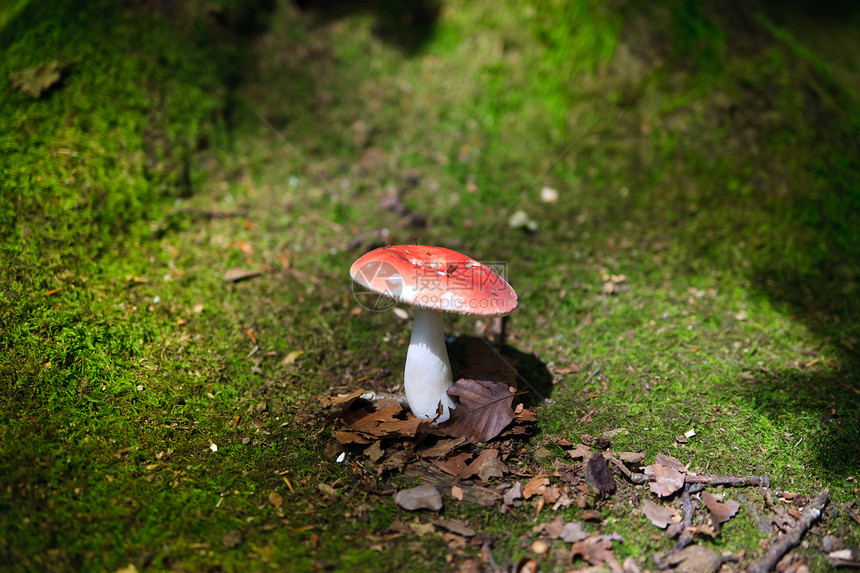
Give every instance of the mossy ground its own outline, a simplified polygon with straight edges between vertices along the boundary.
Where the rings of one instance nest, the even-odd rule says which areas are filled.
[[[447,245],[484,260],[503,261],[521,302],[511,322],[509,345],[544,369],[582,366],[539,388],[538,434],[523,444],[523,463],[540,444],[563,456],[548,440],[625,428],[612,439],[614,449],[673,454],[699,472],[771,475],[775,487],[809,495],[829,485],[837,510],[858,497],[860,425],[857,282],[860,277],[860,123],[855,74],[841,59],[829,68],[827,40],[767,5],[740,10],[681,0],[659,7],[637,2],[558,1],[547,3],[452,2],[368,5],[303,13],[288,3],[159,5],[30,1],[0,3],[0,153],[3,299],[0,305],[0,564],[10,570],[113,570],[130,564],[154,569],[441,570],[448,551],[439,537],[403,537],[384,545],[381,535],[392,521],[414,519],[368,489],[379,482],[348,461],[339,465],[324,454],[328,438],[314,396],[333,387],[397,382],[409,327],[389,313],[361,311],[346,272],[363,247],[388,240]],[[494,556],[500,564],[526,556],[532,521],[446,500],[445,516],[463,518],[495,540]],[[671,547],[620,494],[595,528],[624,536],[615,554],[644,557]],[[50,60],[75,62],[68,77],[37,101],[11,89],[7,73]],[[746,513],[729,523],[714,543],[725,550],[757,553],[762,536]],[[856,525],[840,510],[825,519],[826,531],[858,545]],[[508,228],[508,217],[520,208],[539,224],[534,234]],[[236,284],[221,280],[226,269],[265,268],[263,275]],[[384,208],[383,197],[399,190],[413,220]],[[456,316],[448,330],[469,335],[477,321]],[[604,275],[625,275],[616,295],[603,293]],[[230,530],[242,531],[243,543],[227,550],[221,539]],[[856,32],[857,12],[849,8],[840,25]],[[557,203],[540,201],[543,186],[559,190]],[[681,448],[673,437],[690,429],[697,435]],[[822,568],[813,538],[805,559]],[[279,509],[268,500],[274,490],[284,497]],[[545,570],[567,569],[550,558]],[[596,407],[592,422],[578,421]]]

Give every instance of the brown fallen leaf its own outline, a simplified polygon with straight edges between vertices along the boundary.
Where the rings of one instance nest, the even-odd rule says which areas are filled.
[[[536,476],[529,480],[523,489],[522,493],[523,499],[528,499],[537,494],[541,494],[549,484],[550,480],[546,477]]]
[[[600,410],[596,408],[594,408],[580,418],[579,422],[585,424],[591,423],[593,420],[594,415]]]
[[[682,488],[684,484],[686,469],[684,465],[677,459],[663,454],[658,454],[654,464],[643,468],[644,474],[649,477],[649,487],[651,491],[661,497],[669,496]]]
[[[728,520],[736,514],[740,506],[739,502],[734,500],[730,500],[723,502],[716,496],[706,491],[702,493],[702,501],[708,509],[710,513],[712,523],[718,534],[719,533],[720,525]]]
[[[485,380],[473,380],[461,378],[448,389],[448,394],[459,399],[460,404],[452,413],[451,418],[437,427],[446,434],[455,437],[463,437],[474,443],[487,441],[497,436],[514,418],[512,403],[515,394],[506,384]]]
[[[642,503],[642,510],[647,519],[654,525],[661,529],[665,529],[672,523],[677,523],[681,520],[680,516],[676,510],[668,506],[661,506],[645,498]]]
[[[222,537],[222,544],[225,549],[232,549],[238,547],[243,541],[243,536],[241,531],[234,529],[226,532]]]
[[[370,412],[358,418],[353,419],[349,424],[350,430],[376,437],[414,437],[420,428],[427,425],[427,420],[409,415],[404,419],[395,417],[403,412],[402,408],[398,405],[374,412]]]
[[[369,444],[381,438],[413,438],[430,424],[426,419],[416,417],[410,413],[404,411],[401,405],[395,401],[384,401],[368,403],[363,400],[359,401],[352,397],[357,393],[353,392],[345,397],[343,404],[340,408],[334,407],[327,420],[339,419],[344,428],[331,434],[341,443],[352,443]]]
[[[269,500],[272,505],[276,508],[280,508],[283,504],[283,497],[278,492],[274,491],[269,495]]]
[[[572,450],[568,450],[567,452],[572,458],[576,459],[580,458],[584,460],[589,458],[591,455],[591,450],[586,446],[582,444],[578,444],[576,448]]]
[[[503,503],[507,506],[513,505],[514,501],[518,499],[522,498],[522,483],[518,481],[514,482],[513,486],[507,490],[503,496]]]
[[[369,457],[371,461],[375,463],[379,461],[383,457],[384,453],[381,447],[381,440],[378,440],[370,446],[364,450],[365,455]]]
[[[612,454],[622,461],[626,463],[636,463],[642,461],[645,457],[645,453],[631,452],[612,452]]]
[[[605,564],[609,566],[612,571],[618,572],[622,571],[621,565],[618,563],[611,550],[612,546],[613,536],[607,535],[595,535],[572,544],[571,551],[571,558],[580,555],[590,564],[596,566]]]
[[[589,537],[589,533],[583,530],[579,522],[568,522],[563,528],[560,537],[563,541],[570,543],[575,543],[583,540]]]
[[[478,472],[479,479],[483,482],[488,482],[490,478],[495,477],[500,478],[504,476],[504,474],[508,472],[507,466],[500,458],[496,457],[483,464]]]
[[[524,405],[519,404],[515,412],[515,422],[522,424],[536,422],[537,420],[535,413],[530,410],[525,408],[520,408]]]
[[[332,431],[332,436],[341,444],[348,444],[352,443],[357,444],[370,444],[374,441],[367,438],[359,433],[342,430]]]
[[[461,437],[452,439],[441,440],[434,445],[420,450],[417,452],[420,457],[427,458],[442,458],[446,456],[458,447],[466,442],[466,439]]]
[[[223,280],[227,282],[237,282],[261,275],[264,271],[261,269],[253,269],[231,268],[223,274]]]
[[[499,453],[499,449],[487,449],[480,452],[478,457],[461,470],[457,477],[462,480],[467,479],[478,474],[484,464],[490,461],[490,460],[498,458]]]
[[[454,477],[458,477],[461,471],[466,467],[468,458],[470,457],[470,454],[463,452],[455,456],[443,460],[441,459],[430,459],[430,462],[435,466],[444,472]]]
[[[461,536],[466,537],[472,537],[476,535],[475,530],[470,527],[463,521],[440,518],[441,519],[431,519],[428,521],[436,526]]]
[[[720,554],[710,549],[697,545],[693,545],[685,548],[681,551],[671,556],[666,560],[667,564],[676,566],[674,571],[680,573],[715,573],[720,570],[724,559]]]

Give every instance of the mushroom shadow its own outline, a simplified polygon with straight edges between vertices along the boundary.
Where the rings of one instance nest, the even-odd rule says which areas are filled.
[[[527,406],[535,406],[540,404],[550,397],[553,388],[552,376],[544,362],[535,354],[521,351],[508,344],[502,344],[501,348],[487,338],[461,335],[448,343],[448,349],[455,380],[460,378],[460,372],[469,361],[467,348],[472,344],[481,344],[492,350],[494,356],[499,360],[515,366],[517,373],[517,391],[521,401]]]

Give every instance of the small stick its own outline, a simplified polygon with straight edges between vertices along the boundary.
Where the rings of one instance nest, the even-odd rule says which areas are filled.
[[[699,476],[685,475],[685,483],[690,484],[721,485],[744,486],[757,485],[759,486],[770,487],[770,482],[769,476],[748,476],[744,477],[726,476]]]
[[[683,550],[693,539],[693,534],[690,530],[692,526],[694,510],[690,495],[690,483],[685,483],[683,490],[682,502],[684,514],[683,517],[683,529],[676,544],[669,552],[662,556],[655,556],[655,561],[659,569],[666,569],[668,566],[667,560],[673,555]]]
[[[771,546],[766,555],[754,561],[748,569],[749,573],[766,573],[772,570],[776,564],[789,550],[798,545],[808,529],[820,516],[823,509],[829,501],[830,495],[829,489],[825,489],[815,497],[803,512],[801,518],[796,527],[792,529],[780,540]]]
[[[852,504],[846,507],[845,510],[848,515],[852,518],[859,524],[860,524],[860,517],[855,513],[851,510],[851,508],[854,503],[852,503]]]
[[[770,481],[768,476],[749,476],[745,477],[723,476],[700,476],[684,475],[684,484],[722,485],[741,486],[755,485],[769,487]],[[635,473],[628,476],[631,481],[636,484],[643,484],[649,482],[649,477],[641,473]]]

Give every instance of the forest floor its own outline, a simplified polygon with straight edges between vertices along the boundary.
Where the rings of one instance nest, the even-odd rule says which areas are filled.
[[[860,71],[847,55],[860,53],[860,10],[837,3],[727,7],[725,3],[568,0],[500,3],[487,0],[361,4],[359,9],[324,0],[304,12],[291,2],[56,2],[0,1],[0,424],[0,568],[11,571],[271,570],[312,571],[566,571],[589,567],[656,571],[679,540],[704,549],[678,570],[745,571],[802,518],[825,488],[830,500],[780,571],[825,570],[860,545],[860,239]],[[452,248],[499,268],[520,296],[500,354],[517,362],[520,399],[536,418],[484,444],[456,444],[434,437],[348,436],[348,419],[325,424],[340,396],[359,390],[401,393],[411,309],[375,311],[354,291],[347,270],[370,247],[416,242]],[[493,322],[452,314],[445,319],[454,367],[469,371],[469,341],[495,341]],[[393,494],[428,483],[441,495],[442,509],[405,510]],[[693,476],[768,477],[768,484],[692,485]],[[616,490],[606,493],[606,476],[586,461],[605,458]],[[643,466],[675,484],[642,482]]]

